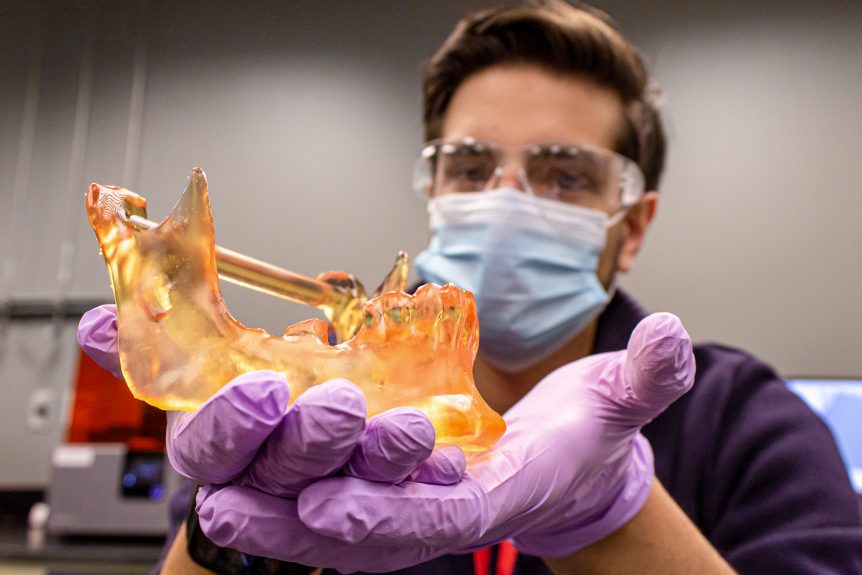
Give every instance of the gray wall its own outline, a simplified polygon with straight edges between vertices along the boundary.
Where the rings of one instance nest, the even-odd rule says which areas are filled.
[[[424,204],[410,193],[410,171],[421,137],[419,81],[422,60],[432,53],[461,14],[490,2],[158,2],[5,2],[0,14],[0,298],[110,297],[105,269],[83,212],[83,190],[90,181],[124,185],[149,198],[151,218],[161,219],[179,197],[191,166],[204,167],[210,182],[218,243],[306,274],[345,268],[374,288],[400,248],[418,254],[426,240]],[[788,375],[861,376],[862,302],[860,147],[862,143],[862,67],[854,57],[862,52],[862,3],[759,2],[755,9],[740,2],[676,2],[602,2],[647,56],[664,91],[671,153],[659,214],[635,271],[622,282],[651,309],[677,312],[696,339],[721,341],[748,348]],[[13,333],[0,360],[5,403],[0,403],[0,435],[30,445],[33,434],[25,420],[34,389],[65,390],[71,376],[69,359],[35,369],[10,341],[42,343]],[[308,310],[226,285],[227,305],[241,322],[273,331],[311,315]],[[44,483],[48,467],[37,453],[16,461],[0,449],[0,484]],[[63,409],[58,398],[47,434],[55,441],[61,432]],[[75,346],[68,335],[58,345],[71,355]]]
[[[862,376],[862,227],[859,222],[862,211],[862,65],[858,59],[862,51],[862,2],[758,2],[754,9],[739,1],[721,3],[681,2],[619,13],[624,29],[638,39],[667,95],[666,113],[671,143],[670,161],[663,189],[663,203],[645,250],[631,278],[624,282],[649,308],[679,313],[695,338],[722,341],[743,347],[770,361],[783,375]]]

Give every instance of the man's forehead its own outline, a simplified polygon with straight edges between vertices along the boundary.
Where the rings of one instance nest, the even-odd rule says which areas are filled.
[[[442,134],[443,138],[461,138],[469,136],[496,142],[504,146],[518,146],[530,143],[583,143],[606,148],[613,148],[619,132],[623,109],[619,98],[610,90],[582,77],[555,74],[536,66],[519,65],[494,67],[468,77],[455,92],[444,119]]]

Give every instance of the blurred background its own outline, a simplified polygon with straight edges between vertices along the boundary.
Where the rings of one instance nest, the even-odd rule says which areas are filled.
[[[74,334],[81,311],[112,299],[107,274],[84,212],[84,192],[90,181],[124,186],[148,198],[150,219],[161,220],[181,195],[190,169],[200,165],[208,175],[218,244],[305,274],[342,268],[375,287],[401,248],[416,256],[427,240],[425,206],[411,191],[411,169],[422,141],[420,81],[422,66],[463,14],[498,2],[441,0],[240,2],[79,0],[0,3],[0,387],[0,503],[9,514],[45,497],[58,466],[90,457],[55,453],[68,440],[80,365]],[[846,1],[621,1],[596,1],[643,52],[665,96],[664,116],[671,146],[659,213],[636,266],[620,283],[652,311],[672,311],[681,317],[694,338],[739,346],[763,358],[789,379],[862,379],[862,225],[862,65],[862,3]],[[228,308],[244,324],[280,333],[286,325],[315,315],[312,311],[223,283]],[[4,548],[0,537],[0,556],[29,557],[23,545]],[[150,549],[135,558],[142,565],[150,561]],[[123,453],[124,469],[140,465]]]

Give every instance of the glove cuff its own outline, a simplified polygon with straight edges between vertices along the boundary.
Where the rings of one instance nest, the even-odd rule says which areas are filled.
[[[650,492],[654,475],[654,461],[652,449],[646,438],[638,432],[633,441],[631,455],[627,468],[624,472],[624,478],[615,494],[611,495],[609,504],[602,512],[590,515],[574,526],[570,525],[550,532],[545,531],[521,534],[511,540],[520,553],[541,557],[563,557],[574,553],[606,537],[631,520],[643,507]]]

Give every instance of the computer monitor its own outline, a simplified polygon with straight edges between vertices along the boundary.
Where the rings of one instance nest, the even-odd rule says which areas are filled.
[[[862,379],[838,379],[803,377],[786,379],[788,388],[802,398],[826,423],[833,433],[844,461],[854,489],[862,497]]]

